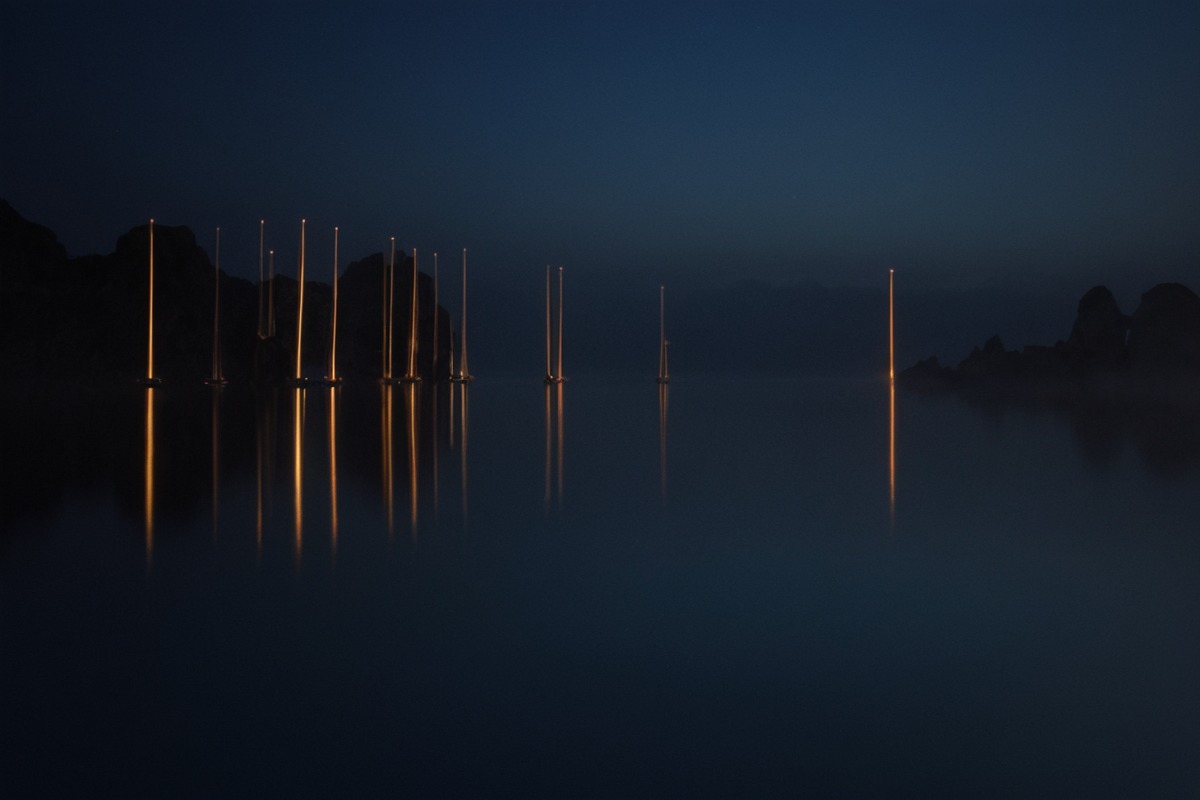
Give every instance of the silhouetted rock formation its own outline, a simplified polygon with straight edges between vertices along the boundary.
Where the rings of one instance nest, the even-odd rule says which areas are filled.
[[[84,383],[132,381],[147,374],[149,225],[137,226],[119,238],[113,253],[70,259],[52,231],[22,218],[8,203],[0,200],[0,364],[7,374],[57,376]],[[197,383],[211,374],[214,268],[189,228],[154,225],[155,272],[155,373],[168,381]],[[275,382],[295,374],[297,280],[279,275],[274,279],[275,336],[264,340],[258,337],[258,285],[221,272],[221,358],[224,376],[235,381]],[[350,378],[380,377],[383,322],[383,255],[376,254],[348,265],[339,281],[338,372]],[[417,373],[425,377],[444,376],[451,342],[450,318],[443,307],[434,308],[432,278],[418,274]],[[332,288],[326,283],[305,281],[303,371],[308,378],[324,376],[329,358]],[[394,308],[399,375],[405,371],[400,354],[406,352],[413,260],[401,257],[396,265]],[[433,353],[433,325],[438,326],[438,354]]]
[[[1096,286],[1087,292],[1079,302],[1077,316],[1066,343],[1067,354],[1075,365],[1107,367],[1122,366],[1126,357],[1126,337],[1130,321],[1120,310],[1111,292],[1105,286]]]
[[[1169,283],[1156,286],[1142,295],[1141,303],[1132,317],[1129,329],[1128,350],[1132,365],[1139,370],[1161,374],[1181,373],[1192,374],[1200,373],[1200,299],[1189,289],[1178,283]]]
[[[1130,318],[1122,313],[1108,288],[1096,286],[1083,295],[1068,339],[1051,346],[1029,345],[1019,351],[1007,350],[997,335],[975,349],[955,368],[941,365],[936,358],[925,359],[897,375],[901,383],[917,389],[1002,393],[1075,394],[1099,390],[1118,391],[1129,397],[1174,392],[1181,397],[1190,396],[1180,388],[1200,379],[1200,298],[1179,283],[1161,284],[1143,294],[1139,307]]]

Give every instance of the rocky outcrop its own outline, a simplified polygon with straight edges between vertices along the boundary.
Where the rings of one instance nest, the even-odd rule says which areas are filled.
[[[1129,326],[1128,353],[1131,364],[1135,369],[1156,374],[1185,373],[1191,375],[1200,374],[1200,298],[1188,288],[1177,282],[1157,285],[1143,294],[1138,308],[1134,313]]]
[[[1095,286],[1080,299],[1076,318],[1065,346],[1067,355],[1076,366],[1109,368],[1121,366],[1126,358],[1126,337],[1130,320],[1121,312],[1115,299],[1110,290],[1103,286]]]
[[[1157,392],[1165,382],[1200,379],[1200,298],[1179,283],[1160,284],[1143,294],[1140,305],[1132,316],[1123,315],[1110,291],[1101,285],[1091,288],[1081,299],[1068,339],[1049,346],[1030,345],[1018,351],[1007,350],[997,335],[975,349],[955,367],[942,366],[935,358],[925,359],[898,375],[899,382],[922,390],[979,389],[1013,391],[1076,390],[1103,387],[1141,388],[1152,385]]]
[[[22,218],[11,206],[0,200],[0,365],[7,374],[57,376],[76,382],[130,382],[146,374],[148,342],[149,225],[137,226],[119,238],[112,254],[70,259],[51,231]],[[154,225],[155,284],[155,372],[165,380],[197,383],[211,374],[215,269],[189,228]],[[223,375],[230,380],[272,382],[294,374],[298,285],[294,278],[274,278],[275,334],[263,340],[258,334],[259,285],[221,272],[220,347]],[[357,378],[380,377],[383,297],[383,255],[375,254],[350,265],[339,282],[338,373]],[[434,304],[432,278],[418,274],[418,373],[427,378],[445,376],[451,341],[449,313]],[[322,376],[328,363],[333,289],[326,283],[306,281],[302,355],[305,375]],[[411,304],[411,280],[395,280],[393,308],[407,310]],[[411,275],[412,259],[401,256],[396,265],[397,275]],[[406,320],[408,314],[396,311],[396,320]],[[437,325],[438,353],[432,346]]]

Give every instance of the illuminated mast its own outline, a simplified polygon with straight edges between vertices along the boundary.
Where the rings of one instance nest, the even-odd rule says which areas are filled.
[[[550,299],[551,267],[547,264],[546,271],[545,306],[546,316],[546,370],[545,383],[550,384],[554,382],[554,377],[551,367],[551,308]]]
[[[433,254],[434,267],[433,265],[433,324],[432,347],[431,368],[435,383],[439,378],[438,371],[438,286],[438,255],[436,251]]]
[[[460,325],[460,364],[458,374],[451,379],[459,382],[465,383],[471,381],[473,377],[469,374],[467,362],[466,332],[467,328],[466,323],[466,248],[462,249],[462,255],[461,279],[462,285],[462,317]]]
[[[410,320],[407,347],[407,361],[406,372],[403,378],[404,382],[416,382],[421,380],[415,369],[415,357],[417,342],[417,322],[418,314],[417,291],[417,278],[418,274],[417,261],[417,251],[414,247],[412,259],[413,264],[412,271],[411,297],[410,308]]]
[[[557,334],[558,344],[556,375],[555,381],[559,383],[564,381],[562,365],[562,351],[563,343],[562,338],[563,316],[562,306],[563,294],[563,267],[559,266],[559,273],[558,321],[558,330]]]
[[[211,385],[222,385],[227,382],[222,375],[220,353],[219,324],[220,271],[219,266],[219,236],[220,228],[216,227],[216,234],[214,276],[214,311],[212,357],[212,376],[205,382]]]
[[[889,269],[889,382],[894,384],[894,269]]]
[[[265,219],[260,219],[259,275],[258,296],[258,337],[261,339],[265,338],[264,318],[264,237]]]
[[[326,381],[331,384],[336,384],[342,381],[337,375],[336,366],[337,323],[338,309],[338,237],[339,229],[335,225],[334,234],[333,290],[333,302],[331,318],[331,334],[329,372]]]
[[[274,250],[270,249],[268,254],[269,258],[268,275],[267,325],[266,332],[267,338],[273,338],[275,334],[274,295],[274,282],[275,278],[274,263]]]
[[[155,384],[161,381],[154,376],[154,267],[153,230],[154,220],[150,218],[148,231],[149,253],[149,277],[148,352],[148,370],[146,380],[146,384]]]
[[[667,342],[665,338],[665,315],[664,286],[660,285],[660,338],[659,353],[660,357],[658,383],[665,384],[669,382],[669,377],[667,363]]]
[[[295,381],[298,385],[303,383],[302,372],[302,325],[303,319],[304,297],[305,249],[305,228],[306,220],[302,219],[300,246],[298,278],[298,304],[297,319],[296,352]]]
[[[383,288],[384,294],[383,305],[382,380],[390,383],[392,379],[392,317],[394,257],[395,249],[395,237],[391,237],[389,263],[383,277]]]

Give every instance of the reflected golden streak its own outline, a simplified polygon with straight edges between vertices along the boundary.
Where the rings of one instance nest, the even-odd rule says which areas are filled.
[[[328,440],[330,487],[330,535],[331,557],[336,558],[338,541],[338,520],[337,455],[337,400],[339,388],[335,386],[330,386],[328,397]]]
[[[219,452],[220,432],[220,391],[214,388],[211,400],[211,441],[212,446],[211,463],[212,473],[211,477],[212,489],[212,533],[214,542],[218,535],[219,503],[219,476],[220,456]]]
[[[662,498],[666,498],[667,476],[667,450],[666,446],[667,440],[668,396],[669,387],[663,382],[659,387],[660,456],[660,490]]]
[[[298,387],[293,390],[293,415],[294,419],[293,434],[293,478],[294,554],[296,569],[300,569],[302,554],[303,532],[303,440],[304,418],[304,390]]]
[[[418,449],[417,430],[416,385],[411,383],[407,386],[406,397],[407,435],[408,454],[408,479],[410,514],[410,532],[415,541],[417,534],[418,512]]]
[[[893,383],[889,388],[889,510],[894,522],[896,494],[896,414],[895,387]]]
[[[448,444],[451,451],[455,450],[455,427],[456,423],[455,410],[455,394],[454,387],[451,387],[449,395],[449,429]]]
[[[438,419],[438,385],[435,380],[432,389],[432,418],[430,427],[432,437],[431,448],[433,487],[433,503],[434,523],[435,529],[439,523],[439,477],[438,454],[440,447],[440,443]]]
[[[264,447],[262,426],[264,422],[260,413],[256,420],[256,555],[261,558],[263,538],[264,515],[263,508],[263,476],[264,464],[263,451]]]
[[[551,391],[548,372],[544,395],[545,403],[545,458],[544,481],[544,509],[547,514],[550,508],[552,496],[552,434]],[[549,368],[549,345],[547,345],[547,365]]]
[[[145,391],[146,404],[145,408],[144,491],[145,557],[147,570],[151,570],[154,543],[155,446],[154,391],[148,387]]]
[[[563,429],[563,384],[558,384],[558,406],[557,410],[558,418],[558,466],[558,504],[559,510],[563,510],[563,455],[566,446],[564,443],[566,435]],[[558,321],[562,321],[561,317]]]
[[[461,500],[463,525],[466,526],[468,515],[468,455],[467,451],[468,439],[468,390],[465,382],[459,384],[461,391],[460,418],[461,446]]]
[[[394,501],[393,488],[394,484],[393,469],[393,413],[392,388],[391,384],[384,384],[381,388],[381,406],[382,416],[381,423],[382,489],[389,541],[394,533]]]

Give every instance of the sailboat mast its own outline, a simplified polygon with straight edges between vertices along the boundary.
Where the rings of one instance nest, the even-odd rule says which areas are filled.
[[[556,377],[559,382],[563,381],[562,358],[562,329],[563,325],[562,310],[563,288],[563,267],[559,266],[559,286],[558,309],[558,334],[557,332],[558,346]]]
[[[393,333],[394,260],[395,246],[395,237],[390,237],[391,245],[389,263],[385,276],[384,329],[383,333],[384,337],[383,347],[384,355],[383,371],[385,380],[391,380],[393,363],[392,355]]]
[[[462,278],[462,315],[460,337],[460,379],[469,380],[470,376],[468,371],[466,325],[467,316],[466,269],[466,257],[467,251],[465,246],[462,250],[462,262],[461,266]]]
[[[211,379],[214,383],[221,380],[221,373],[219,339],[219,320],[220,274],[219,263],[220,241],[220,228],[217,226],[215,234],[214,294],[213,340],[212,351],[212,374]]]
[[[148,364],[147,381],[154,381],[154,373],[154,255],[153,232],[154,220],[150,219],[149,223],[148,238],[149,260],[149,285],[148,338]]]
[[[338,308],[338,242],[339,228],[335,225],[334,234],[333,282],[333,303],[331,319],[331,333],[329,379],[333,381],[337,381],[336,363],[337,322]]]
[[[660,357],[659,370],[659,377],[660,381],[666,377],[665,346],[665,315],[664,286],[660,284],[660,334],[659,353]]]
[[[551,381],[553,377],[551,369],[551,306],[550,301],[551,267],[547,264],[546,271],[545,300],[546,354],[546,378],[547,382]]]
[[[264,237],[265,219],[260,219],[259,275],[258,296],[258,335],[260,339],[265,338],[264,319]]]
[[[417,297],[417,251],[414,247],[412,259],[413,264],[412,269],[411,299],[410,308],[410,324],[409,329],[406,378],[416,379],[415,361],[418,308]]]
[[[889,382],[894,382],[894,269],[889,269]]]
[[[305,230],[306,220],[302,219],[300,246],[298,278],[298,298],[295,378],[298,383],[302,377],[302,327],[304,303],[305,259]]]
[[[275,334],[274,301],[274,281],[275,277],[274,266],[274,249],[268,250],[268,284],[267,317],[267,338],[273,338]]]
[[[438,379],[438,305],[438,255],[436,251],[433,254],[434,265],[433,268],[433,323],[432,346],[431,367],[434,381]]]

